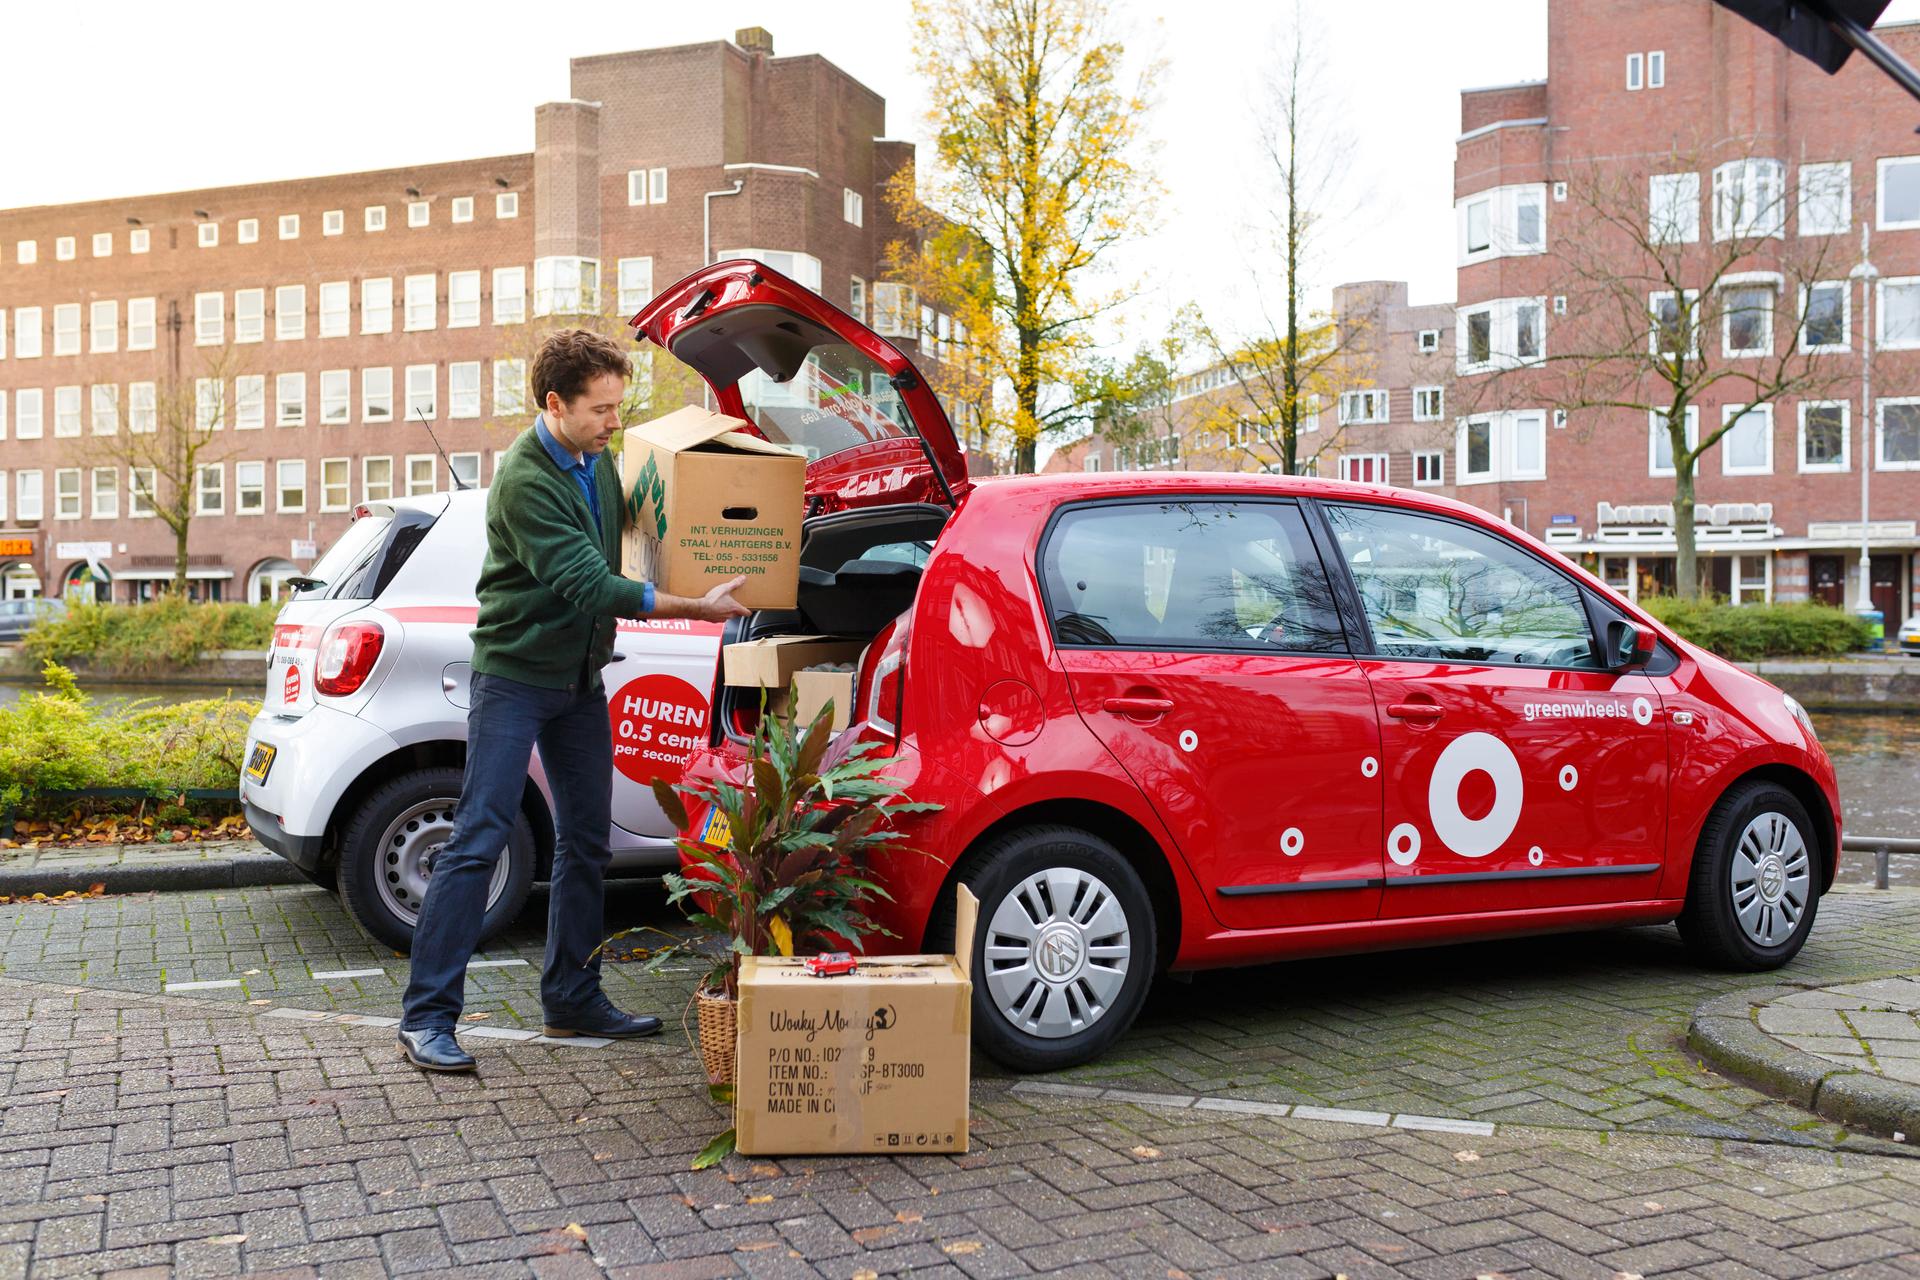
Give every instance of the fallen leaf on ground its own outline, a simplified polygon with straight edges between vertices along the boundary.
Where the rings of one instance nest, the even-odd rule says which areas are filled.
[[[247,1233],[234,1233],[204,1239],[204,1243],[224,1245],[230,1245],[244,1243],[248,1238]]]
[[[248,1001],[249,1004],[255,1006],[266,1006],[271,1004],[271,1000],[266,998],[261,998]]]
[[[108,1199],[104,1194],[90,1193],[82,1197],[84,1201],[91,1203],[103,1203]]]
[[[492,1015],[488,1012],[473,1012],[465,1015],[466,1020],[473,1021],[479,1021],[488,1019]]]
[[[896,1227],[888,1225],[856,1229],[851,1234],[852,1239],[857,1243],[864,1245],[886,1238],[895,1233]]]
[[[758,1195],[748,1197],[746,1203],[750,1205],[754,1205],[770,1203],[773,1199],[773,1195]]]
[[[877,1273],[870,1269],[862,1269],[855,1271],[852,1275],[851,1280],[878,1280]]]
[[[896,1222],[903,1224],[910,1224],[922,1222],[924,1215],[916,1211],[904,1210],[895,1214]]]
[[[588,1231],[580,1224],[575,1222],[567,1224],[561,1229],[562,1233],[582,1241],[588,1240]]]
[[[746,1252],[767,1250],[779,1247],[780,1241],[756,1241],[742,1244],[736,1246],[736,1251]]]
[[[978,1252],[984,1247],[980,1241],[970,1240],[959,1240],[943,1246],[943,1252],[950,1255],[966,1255]]]
[[[1661,1203],[1654,1201],[1643,1202],[1643,1207],[1649,1211],[1658,1212],[1664,1211],[1664,1207]]]
[[[1454,1158],[1457,1162],[1464,1163],[1469,1163],[1478,1161],[1480,1157],[1477,1151],[1467,1150],[1454,1152]]]
[[[1130,1152],[1140,1159],[1152,1159],[1159,1158],[1162,1154],[1158,1148],[1143,1145],[1133,1147]]]

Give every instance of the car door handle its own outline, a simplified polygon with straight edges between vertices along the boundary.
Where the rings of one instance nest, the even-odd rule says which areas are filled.
[[[1158,716],[1174,710],[1174,703],[1170,699],[1150,697],[1108,697],[1103,704],[1104,711],[1131,716]]]
[[[1425,702],[1392,703],[1386,709],[1389,716],[1406,720],[1430,724],[1440,719],[1444,713],[1442,708],[1435,704]]]

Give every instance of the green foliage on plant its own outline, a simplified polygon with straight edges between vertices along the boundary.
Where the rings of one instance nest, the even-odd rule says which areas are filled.
[[[1640,607],[1693,643],[1730,659],[1747,661],[1776,656],[1833,656],[1861,649],[1869,643],[1867,626],[1852,614],[1818,602],[1734,605],[1722,599],[1685,600],[1677,597],[1660,596],[1640,599]]]
[[[132,674],[192,663],[203,653],[230,649],[265,650],[269,647],[278,604],[194,603],[170,594],[151,602],[132,605],[74,603],[63,617],[38,621],[22,639],[23,653],[35,663],[85,661],[114,672]]]
[[[31,806],[35,797],[44,792],[102,787],[138,788],[158,797],[193,789],[235,789],[254,703],[217,697],[164,706],[144,700],[103,709],[79,689],[70,671],[49,661],[43,671],[49,690],[25,694],[15,706],[0,708],[0,807]]]
[[[895,814],[935,811],[938,805],[900,801],[901,784],[881,772],[891,763],[876,743],[860,743],[826,764],[833,708],[829,702],[802,736],[787,717],[763,714],[752,739],[750,791],[722,782],[700,782],[673,787],[658,779],[652,785],[665,816],[681,831],[690,826],[682,795],[714,805],[727,817],[732,845],[723,852],[684,838],[677,842],[692,873],[664,875],[670,902],[683,905],[692,921],[727,938],[727,948],[706,979],[707,987],[735,996],[739,958],[748,955],[794,955],[798,949],[832,946],[840,939],[857,948],[867,936],[889,933],[864,913],[866,903],[891,897],[865,873],[869,856],[905,838],[884,823]]]

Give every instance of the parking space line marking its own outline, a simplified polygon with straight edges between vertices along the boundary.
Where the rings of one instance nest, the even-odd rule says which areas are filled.
[[[1200,1097],[1194,1104],[1196,1109],[1285,1117],[1292,1113],[1292,1105],[1230,1098]]]
[[[1400,1114],[1394,1117],[1392,1126],[1405,1129],[1453,1133],[1477,1136],[1493,1136],[1494,1125],[1487,1122],[1415,1115]]]
[[[589,1048],[604,1048],[614,1043],[612,1039],[586,1036],[560,1037],[552,1037],[541,1035],[535,1037],[535,1042],[540,1044]]]
[[[498,968],[518,966],[527,966],[529,962],[521,957],[511,959],[489,960],[473,960],[469,962],[467,967],[471,969],[482,968]]]
[[[163,983],[163,989],[167,992],[174,992],[236,988],[242,986],[241,979],[224,979],[222,980],[207,980]]]
[[[287,1007],[275,1007],[264,1012],[265,1017],[307,1021],[323,1021],[329,1016],[325,1011],[309,1010]]]
[[[393,1017],[359,1014],[338,1014],[331,1017],[338,1024],[383,1027],[397,1027],[400,1019]]]
[[[1293,1118],[1329,1121],[1387,1128],[1390,1118],[1389,1113],[1296,1105],[1293,1109]]]
[[[461,1036],[472,1036],[523,1041],[543,1038],[540,1033],[514,1028],[463,1025],[456,1028],[456,1035]]]
[[[1196,1100],[1192,1095],[1162,1094],[1109,1088],[1104,1091],[1104,1098],[1111,1100],[1178,1108],[1192,1107]]]
[[[1190,1109],[1405,1129],[1491,1137],[1496,1131],[1492,1123],[1466,1119],[1324,1107],[1302,1104],[1286,1104],[1222,1096],[1200,1096],[1023,1080],[1010,1085],[1011,1093],[1118,1102],[1178,1109]]]
[[[333,971],[312,971],[310,975],[312,979],[321,981],[351,979],[365,977],[384,976],[386,971],[382,968],[369,968],[365,969],[352,969]]]

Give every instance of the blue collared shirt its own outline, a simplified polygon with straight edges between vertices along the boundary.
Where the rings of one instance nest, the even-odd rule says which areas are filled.
[[[539,440],[555,464],[563,472],[571,475],[587,501],[597,531],[601,520],[595,471],[599,454],[583,455],[578,461],[551,433],[542,414],[536,417],[535,430]],[[654,608],[656,592],[652,583],[646,583],[643,604],[644,611],[650,614]]]

